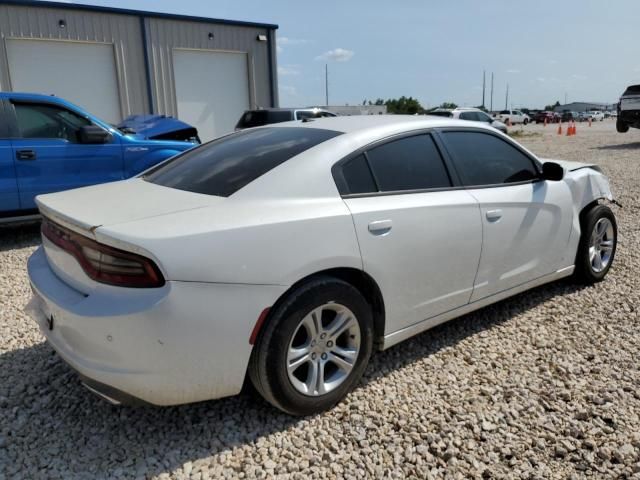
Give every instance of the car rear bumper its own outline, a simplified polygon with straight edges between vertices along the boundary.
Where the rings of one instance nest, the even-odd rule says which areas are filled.
[[[79,292],[60,279],[50,267],[44,249],[40,248],[28,260],[28,272],[34,295],[26,310],[37,323],[49,343],[68,364],[79,373],[83,381],[90,389],[115,403],[147,403],[157,405],[173,405],[217,398],[236,394],[241,390],[252,346],[248,343],[252,330],[262,310],[272,305],[287,288],[282,286],[180,282],[169,281],[162,288],[140,289],[99,286],[88,293]]]

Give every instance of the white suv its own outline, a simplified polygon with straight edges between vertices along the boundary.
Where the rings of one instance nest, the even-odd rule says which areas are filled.
[[[483,111],[477,108],[458,108],[454,109],[438,109],[428,114],[432,115],[443,116],[457,119],[487,123],[498,130],[506,134],[507,132],[507,126],[502,122],[492,117]]]

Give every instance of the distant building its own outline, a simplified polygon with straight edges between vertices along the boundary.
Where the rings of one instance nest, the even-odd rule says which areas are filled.
[[[603,111],[614,110],[616,109],[616,104],[591,102],[572,102],[567,104],[556,106],[553,111],[561,113],[565,111],[583,112],[593,110],[599,110]]]
[[[344,106],[315,106],[315,108],[321,108],[327,110],[340,116],[367,115],[380,115],[388,113],[386,105],[346,105]]]

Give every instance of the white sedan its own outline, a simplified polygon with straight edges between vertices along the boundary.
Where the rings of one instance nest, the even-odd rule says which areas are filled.
[[[542,160],[490,126],[437,117],[353,116],[274,125],[234,133],[181,154],[133,179],[37,197],[42,222],[42,246],[29,258],[28,271],[34,294],[29,310],[51,345],[91,390],[114,403],[181,404],[238,394],[247,375],[260,393],[275,406],[291,414],[307,415],[333,406],[359,382],[373,349],[386,349],[433,326],[531,288],[574,274],[578,280],[591,283],[604,279],[615,257],[617,233],[615,216],[606,204],[613,200],[607,179],[597,167],[578,163]]]

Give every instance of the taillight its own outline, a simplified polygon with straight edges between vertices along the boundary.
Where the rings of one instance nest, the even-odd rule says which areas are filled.
[[[86,274],[92,279],[98,282],[117,286],[139,288],[151,288],[163,286],[165,282],[164,277],[154,262],[146,257],[104,245],[58,225],[43,217],[41,230],[43,235],[53,243],[74,257],[79,263]]]

